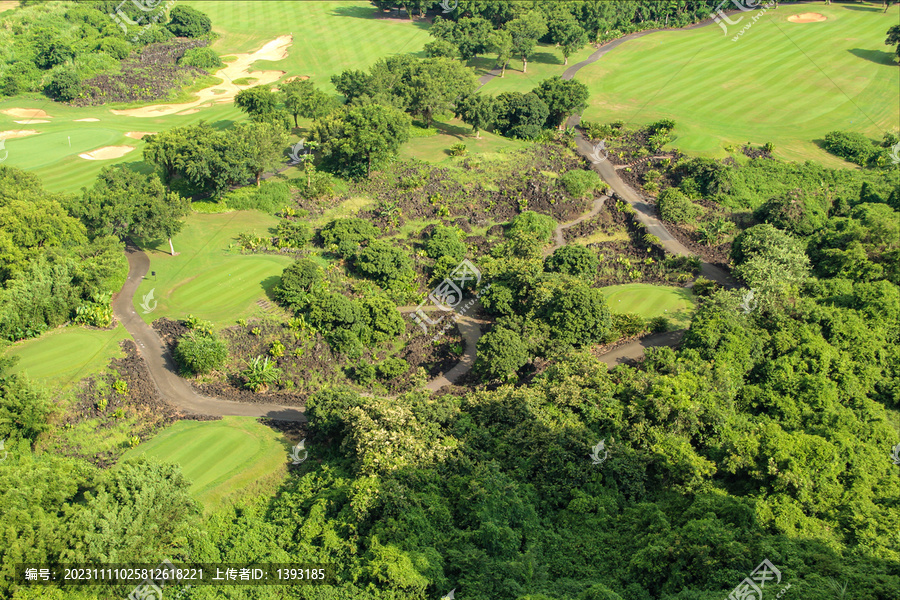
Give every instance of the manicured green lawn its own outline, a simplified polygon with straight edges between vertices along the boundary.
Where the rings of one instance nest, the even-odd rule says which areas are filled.
[[[774,142],[777,156],[791,160],[816,160],[832,166],[849,166],[815,145],[829,131],[839,129],[859,131],[878,141],[884,132],[900,126],[900,70],[891,59],[890,48],[884,44],[887,29],[898,22],[900,6],[894,5],[883,15],[880,3],[864,5],[814,3],[768,10],[736,42],[731,39],[755,13],[748,13],[743,22],[730,28],[728,36],[716,25],[689,31],[659,32],[625,43],[579,72],[576,78],[588,84],[591,93],[584,119],[606,122],[621,118],[633,126],[665,117],[676,120],[674,146],[685,152],[723,157],[723,145]],[[817,12],[827,17],[826,22],[788,23],[787,16],[805,12]]]
[[[460,162],[460,158],[449,156],[449,149],[456,144],[461,143],[466,146],[467,156],[475,154],[493,153],[508,149],[514,149],[526,146],[528,142],[510,139],[485,131],[480,131],[480,139],[476,139],[471,127],[458,119],[452,119],[446,122],[435,122],[433,126],[438,130],[437,134],[425,137],[412,138],[401,147],[399,155],[401,159],[415,158],[437,164],[443,163],[452,164]]]
[[[18,356],[19,360],[12,371],[16,372],[24,372],[30,377],[57,388],[62,388],[73,382],[102,371],[110,359],[124,356],[119,347],[119,342],[124,339],[130,339],[124,328],[120,325],[112,330],[89,329],[82,327],[70,327],[57,329],[44,334],[38,338],[23,341],[12,345],[7,351],[7,355]]]
[[[511,91],[526,93],[536,87],[544,80],[554,76],[561,76],[567,68],[585,59],[597,49],[591,45],[587,45],[578,52],[569,57],[569,64],[565,65],[561,49],[549,44],[538,44],[536,51],[529,59],[526,72],[522,72],[523,64],[520,57],[514,57],[507,68],[504,77],[496,77],[491,80],[481,89],[485,92],[494,95],[504,92]],[[493,68],[495,61],[494,54],[487,57],[478,59],[471,64],[477,67],[480,75]]]
[[[647,319],[663,316],[669,319],[676,328],[687,327],[690,322],[690,316],[695,303],[694,295],[689,289],[647,284],[626,284],[601,288],[611,312],[616,313],[635,313]]]
[[[283,435],[259,423],[253,417],[225,417],[218,421],[179,421],[149,440],[126,452],[121,461],[144,456],[180,465],[186,478],[192,482],[190,493],[210,511],[230,497],[261,492],[266,485],[281,479],[286,472],[291,445]]]
[[[178,320],[190,314],[221,326],[234,324],[236,319],[258,314],[257,300],[267,300],[267,294],[278,281],[282,270],[292,262],[292,258],[262,254],[240,255],[236,245],[236,236],[243,232],[264,236],[270,235],[269,231],[277,222],[277,218],[255,211],[235,211],[222,214],[193,214],[187,218],[184,229],[173,241],[177,255],[173,257],[169,253],[168,243],[164,241],[145,249],[151,258],[150,272],[135,294],[135,308],[148,323],[163,316]],[[153,300],[148,299],[147,306],[154,309],[148,314],[142,309],[143,297],[153,289]]]

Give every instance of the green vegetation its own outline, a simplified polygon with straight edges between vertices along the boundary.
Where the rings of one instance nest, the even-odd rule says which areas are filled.
[[[672,144],[682,151],[709,156],[722,156],[724,146],[773,142],[778,156],[791,160],[815,160],[831,167],[846,164],[820,149],[815,142],[837,126],[880,140],[884,132],[900,128],[900,116],[885,99],[895,97],[900,83],[900,73],[883,45],[885,30],[896,21],[900,6],[894,4],[884,15],[845,4],[817,4],[814,10],[828,19],[820,24],[797,24],[786,21],[789,16],[810,11],[810,6],[786,6],[767,11],[735,44],[715,25],[694,30],[656,33],[626,43],[580,71],[577,78],[589,86],[590,102],[584,118],[609,120],[621,118],[633,123],[646,123],[665,116],[678,122],[679,134]],[[658,74],[677,70],[677,76],[666,87]],[[732,36],[742,25],[728,28]],[[710,105],[711,91],[717,99]],[[641,106],[640,113],[630,107]]]
[[[695,296],[687,289],[644,284],[626,284],[601,288],[611,312],[615,314],[635,314],[649,321],[658,317],[664,317],[670,321],[675,328],[685,327],[689,325],[696,300]]]
[[[7,355],[18,359],[11,371],[27,375],[31,379],[49,385],[64,387],[103,370],[111,358],[121,357],[119,342],[129,336],[121,325],[111,330],[88,329],[81,327],[72,327],[51,331],[43,334],[38,338],[22,341],[12,345],[7,350]]]

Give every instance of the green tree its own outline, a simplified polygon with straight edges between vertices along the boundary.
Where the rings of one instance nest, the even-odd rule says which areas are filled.
[[[472,127],[475,134],[476,139],[480,139],[480,130],[486,129],[493,125],[496,118],[497,106],[495,99],[491,96],[475,93],[471,93],[463,96],[456,102],[456,116]]]
[[[405,251],[380,240],[374,240],[358,251],[353,262],[354,269],[364,276],[376,280],[385,287],[391,287],[395,281],[411,281],[415,276],[411,260]]]
[[[371,172],[372,165],[377,165],[396,155],[401,144],[409,139],[410,118],[397,109],[377,104],[371,104],[360,106],[353,106],[315,122],[312,129],[313,139],[319,143],[323,155],[331,160],[341,169],[351,174],[359,174],[362,167],[367,177]]]
[[[497,116],[496,123],[497,127],[504,136],[523,139],[530,139],[539,136],[549,116],[549,109],[546,103],[534,93],[523,94],[518,92],[503,92],[497,96]]]
[[[588,36],[586,31],[582,28],[574,17],[569,12],[562,12],[558,15],[552,16],[548,22],[549,36],[551,41],[561,47],[564,55],[564,64],[567,65],[569,56],[584,47],[588,42]]]
[[[895,50],[898,60],[900,60],[900,25],[893,25],[887,32],[887,37],[884,44],[891,46],[896,46]]]
[[[768,224],[753,226],[738,235],[732,245],[731,256],[735,263],[734,274],[746,282],[748,286],[757,291],[760,304],[770,308],[776,300],[792,291],[809,276],[809,260],[800,242],[790,235]]]
[[[211,21],[207,15],[193,8],[185,6],[179,4],[172,9],[170,13],[170,21],[166,24],[166,28],[175,36],[183,37],[196,38],[208,33],[211,31]]]
[[[691,223],[702,214],[703,209],[691,202],[686,195],[676,188],[667,188],[658,195],[657,205],[660,215],[663,220],[675,223]]]
[[[252,117],[259,118],[273,113],[277,111],[279,104],[279,97],[269,86],[263,85],[258,85],[242,90],[235,95],[234,102],[235,106]]]
[[[326,249],[335,247],[339,255],[346,258],[354,254],[360,245],[375,239],[380,235],[381,231],[368,220],[356,217],[338,218],[326,224],[320,232],[320,236]]]
[[[500,78],[505,77],[505,71],[512,56],[514,48],[512,34],[504,29],[493,31],[490,38],[491,50],[497,53],[496,64],[501,70]]]
[[[547,298],[539,300],[538,314],[550,325],[552,339],[558,343],[575,346],[589,345],[603,340],[611,328],[611,317],[604,297],[601,291],[575,279],[564,277],[552,283]]]
[[[527,346],[516,332],[506,328],[497,326],[480,338],[477,345],[476,371],[488,379],[510,380],[515,379],[517,371],[528,363],[529,357]]]
[[[316,285],[321,282],[323,277],[321,268],[315,263],[307,259],[300,259],[284,269],[279,283],[274,292],[277,299],[291,307],[296,311],[303,310],[308,303],[309,297]]]
[[[491,46],[491,36],[493,29],[488,21],[479,17],[465,17],[456,22],[450,41],[456,45],[464,62],[487,52]]]
[[[596,254],[590,249],[584,246],[576,244],[570,244],[556,249],[545,261],[546,270],[574,276],[592,283],[596,276],[599,265],[599,260]]]
[[[446,256],[454,262],[454,266],[464,258],[466,253],[466,246],[464,242],[460,240],[458,230],[452,227],[437,225],[424,243],[424,247],[426,255],[436,260]]]
[[[568,117],[586,108],[586,102],[589,95],[588,88],[584,83],[574,80],[564,80],[557,76],[545,80],[534,90],[534,94],[544,101],[548,108],[547,127],[557,126],[563,128]]]
[[[159,238],[168,239],[172,256],[174,251],[171,238],[183,228],[183,219],[190,211],[190,202],[175,192],[167,192],[157,175],[148,176],[123,168],[107,167],[101,172],[92,188],[83,190],[81,199],[74,209],[93,235],[114,235],[122,239],[133,236],[150,240]]]
[[[523,73],[527,72],[527,59],[533,53],[539,39],[547,34],[547,25],[543,14],[537,10],[533,10],[506,24],[505,28],[510,33],[512,40],[512,53],[521,56],[523,63]]]
[[[283,162],[284,149],[288,141],[288,136],[283,128],[268,122],[237,124],[234,128],[228,131],[228,147],[233,149],[242,151],[242,162],[255,179],[257,187],[259,187],[262,174],[267,171],[274,170]]]

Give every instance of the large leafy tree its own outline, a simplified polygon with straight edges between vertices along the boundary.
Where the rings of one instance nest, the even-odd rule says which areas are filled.
[[[359,175],[362,171],[368,176],[371,172],[372,167],[396,155],[400,145],[409,139],[410,118],[401,111],[395,108],[378,104],[368,104],[348,107],[341,112],[325,117],[315,122],[312,129],[312,136],[318,143],[324,157],[333,162],[337,168],[352,175]]]
[[[547,120],[549,115],[549,109],[546,103],[534,93],[504,92],[497,96],[497,126],[503,135],[515,138],[530,139],[538,136]]]
[[[174,256],[174,249],[171,238],[183,228],[183,219],[190,211],[190,202],[175,192],[168,192],[157,175],[148,176],[125,169],[110,167],[103,170],[92,188],[84,190],[77,208],[79,215],[93,235],[115,235],[122,239],[133,236],[149,239],[168,239],[171,252]]]
[[[534,91],[535,95],[542,99],[548,108],[547,127],[553,126],[564,127],[567,118],[587,107],[586,101],[589,95],[588,88],[584,83],[574,80],[564,80],[559,77],[553,77],[543,81]]]
[[[777,301],[791,292],[796,292],[797,288],[809,275],[809,260],[800,242],[795,238],[769,224],[762,224],[750,228],[741,233],[735,240],[732,247],[731,256],[735,263],[734,273],[746,282],[754,291],[761,306],[769,308]]]
[[[523,63],[523,73],[527,72],[527,64],[528,58],[535,50],[538,40],[547,33],[547,24],[544,16],[539,10],[533,10],[507,23],[505,27],[512,37],[512,50],[513,54],[521,56]]]
[[[475,134],[476,139],[480,139],[480,131],[493,125],[496,119],[497,111],[497,103],[494,97],[476,93],[471,93],[463,96],[456,102],[456,116],[472,127]]]
[[[264,172],[276,169],[283,161],[283,153],[288,141],[287,132],[281,127],[269,122],[258,122],[237,125],[227,133],[231,141],[229,148],[241,150],[244,156],[238,159],[244,164],[255,179],[257,187],[259,186],[261,177]]]
[[[568,59],[570,55],[584,47],[588,42],[588,37],[587,33],[570,12],[561,11],[551,16],[548,22],[549,36],[551,41],[561,47],[565,60],[564,64],[568,65]]]

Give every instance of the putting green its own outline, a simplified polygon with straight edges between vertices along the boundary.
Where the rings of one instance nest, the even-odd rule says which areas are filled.
[[[177,256],[170,256],[167,241],[144,247],[151,259],[150,273],[140,285],[135,295],[134,307],[148,323],[163,316],[178,320],[190,314],[220,325],[232,325],[237,318],[253,316],[260,311],[255,301],[268,299],[267,294],[277,283],[284,268],[293,261],[288,257],[260,254],[243,255],[228,246],[235,244],[237,235],[243,232],[264,236],[270,235],[269,231],[277,222],[277,218],[255,211],[237,211],[223,214],[193,214],[188,217],[184,229],[173,241]],[[148,314],[145,307],[152,309]],[[146,296],[152,291],[153,297]]]
[[[259,423],[253,417],[226,417],[218,421],[179,421],[152,438],[124,454],[121,461],[144,456],[180,465],[186,478],[191,481],[190,493],[208,509],[214,508],[227,498],[248,493],[258,493],[266,483],[281,479],[286,472],[291,445],[283,435]]]
[[[58,387],[64,387],[72,382],[102,371],[110,359],[124,356],[119,347],[119,342],[124,339],[130,339],[123,326],[118,326],[111,330],[88,329],[83,327],[71,327],[56,329],[46,333],[38,338],[17,342],[6,351],[8,355],[20,357],[12,371],[24,373],[31,378]]]
[[[617,314],[628,313],[635,313],[647,319],[663,316],[669,319],[676,328],[688,327],[695,302],[693,293],[689,289],[647,284],[626,284],[606,287],[601,290],[606,298],[610,311]]]
[[[671,147],[708,156],[725,156],[724,145],[775,143],[775,155],[790,160],[814,160],[830,166],[848,166],[816,144],[829,131],[841,129],[861,132],[880,142],[883,133],[900,127],[897,107],[900,102],[900,74],[890,48],[884,44],[887,29],[898,22],[900,6],[894,5],[884,14],[880,5],[806,4],[746,13],[741,22],[728,28],[728,36],[716,24],[690,31],[659,32],[626,42],[578,72],[576,77],[590,88],[589,107],[583,115],[586,120],[606,122],[621,118],[631,125],[645,124],[663,117],[677,122]],[[828,20],[812,23],[791,23],[786,18],[802,12],[820,12]],[[753,22],[736,41],[731,41],[743,27]]]

